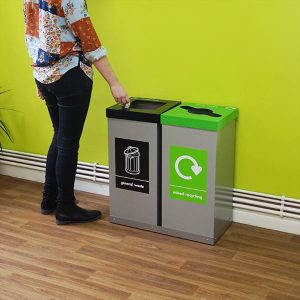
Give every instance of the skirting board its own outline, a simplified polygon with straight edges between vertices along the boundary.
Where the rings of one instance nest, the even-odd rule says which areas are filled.
[[[284,232],[294,234],[300,235],[300,221],[286,217],[282,218],[280,216],[265,214],[267,213],[256,212],[244,209],[234,208],[233,211],[233,222],[245,224],[263,228]]]
[[[35,170],[14,166],[2,164],[0,162],[0,174],[14,177],[43,183],[45,174],[44,171]],[[107,183],[97,182],[92,182],[94,181],[78,178],[76,178],[75,183],[75,190],[77,190],[107,196],[109,196],[109,186]]]
[[[241,223],[264,228],[300,235],[300,221],[288,218],[288,217],[281,218],[280,216],[271,215],[259,212],[254,212],[246,209],[234,208],[233,213],[233,222]],[[0,164],[0,174],[33,181],[40,182],[44,182],[44,172],[15,166]],[[81,191],[88,192],[101,195],[109,196],[109,186],[107,183],[95,182],[88,180],[76,178],[75,185],[75,189]]]

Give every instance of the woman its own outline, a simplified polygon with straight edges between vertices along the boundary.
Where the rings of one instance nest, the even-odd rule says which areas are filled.
[[[79,142],[89,106],[92,89],[93,64],[108,83],[113,97],[120,104],[124,105],[129,102],[128,96],[116,77],[106,56],[107,52],[100,42],[89,17],[85,0],[24,0],[24,8],[26,31],[26,42],[30,56],[33,62],[33,72],[37,87],[37,93],[40,98],[45,100],[54,129],[54,135],[47,156],[45,181],[41,206],[41,212],[48,215],[56,209],[56,224],[66,224],[78,222],[90,222],[98,219],[102,216],[100,211],[86,210],[77,206],[74,194],[74,185],[78,156]]]

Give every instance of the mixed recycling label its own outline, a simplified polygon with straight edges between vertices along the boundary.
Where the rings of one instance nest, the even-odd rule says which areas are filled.
[[[170,148],[169,177],[169,199],[179,200],[196,203],[204,205],[206,204],[207,176],[207,168],[208,154],[206,150],[195,149],[175,146],[171,146]]]

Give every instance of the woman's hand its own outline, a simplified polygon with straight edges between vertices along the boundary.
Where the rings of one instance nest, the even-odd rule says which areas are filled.
[[[36,89],[37,98],[38,96],[41,100],[45,100],[45,99],[38,87]]]
[[[125,104],[130,102],[130,100],[126,92],[123,87],[122,87],[120,83],[117,82],[111,85],[110,86],[111,91],[112,95],[117,103],[122,104],[120,105],[125,105]]]

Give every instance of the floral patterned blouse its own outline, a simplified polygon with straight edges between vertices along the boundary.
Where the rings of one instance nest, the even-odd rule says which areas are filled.
[[[58,80],[69,70],[79,65],[85,73],[92,79],[93,73],[91,63],[98,60],[107,54],[106,49],[102,46],[89,17],[85,0],[24,0],[24,10],[26,33],[26,44],[31,58],[33,62],[34,77],[39,81],[43,83],[48,84]]]

